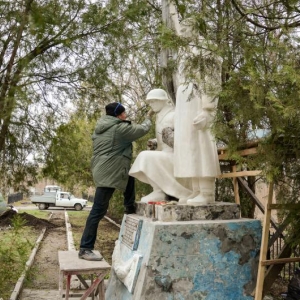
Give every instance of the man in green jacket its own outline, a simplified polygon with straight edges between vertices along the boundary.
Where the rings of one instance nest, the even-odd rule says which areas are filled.
[[[126,120],[126,114],[124,106],[120,103],[115,102],[108,104],[105,108],[107,114],[99,119],[92,137],[93,143],[93,155],[91,164],[93,177],[95,183],[96,189],[93,206],[87,219],[85,228],[82,236],[80,245],[79,258],[95,261],[104,259],[96,255],[93,251],[97,235],[97,231],[100,220],[103,218],[107,211],[110,199],[116,189],[124,191],[124,198],[125,214],[135,213],[135,199],[134,178],[128,175],[130,167],[132,155],[132,142],[145,135],[150,129],[152,112],[149,112],[146,119],[141,125],[132,123]]]

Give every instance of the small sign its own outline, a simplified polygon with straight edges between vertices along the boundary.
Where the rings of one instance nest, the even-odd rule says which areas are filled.
[[[128,215],[127,214],[125,221],[124,231],[122,237],[122,243],[124,244],[132,250],[136,250],[138,247],[139,239],[143,221],[135,217]]]

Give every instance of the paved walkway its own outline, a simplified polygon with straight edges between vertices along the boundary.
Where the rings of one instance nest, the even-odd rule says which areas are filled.
[[[21,281],[19,278],[19,283],[12,294],[10,300],[54,300],[59,299],[59,293],[58,289],[54,290],[38,289],[23,289],[23,277]],[[75,250],[72,231],[71,225],[69,222],[67,211],[65,211],[66,239],[67,237],[68,250]],[[72,283],[73,288],[77,288],[77,290],[73,290],[70,296],[72,296],[72,300],[76,300],[80,298],[78,287],[79,280],[74,276],[72,276]],[[29,262],[30,267],[33,262],[35,255],[38,250],[39,244],[43,238],[44,234],[43,232],[38,239],[40,241],[36,244],[35,249],[31,255]],[[57,273],[57,283],[59,279]]]
[[[58,294],[59,296],[58,290],[40,290],[24,289],[22,292],[22,300],[51,300],[58,299]],[[72,298],[72,299],[76,300],[73,298]]]

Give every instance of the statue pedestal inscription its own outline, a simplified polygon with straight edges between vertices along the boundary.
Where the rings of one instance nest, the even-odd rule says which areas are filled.
[[[113,259],[113,266],[106,292],[106,299],[115,300],[144,300],[148,299],[171,300],[182,299],[186,300],[199,299],[213,300],[218,299],[231,300],[235,299],[244,300],[252,300],[251,292],[254,288],[256,280],[255,276],[257,267],[257,253],[260,248],[261,232],[261,221],[255,220],[234,218],[225,220],[211,219],[183,221],[159,221],[154,218],[140,215],[125,215],[121,227],[119,239],[116,243]],[[123,280],[122,276],[131,273],[130,280]],[[148,207],[144,207],[146,211],[154,211]],[[140,233],[135,232],[134,227],[139,229]],[[214,217],[220,217],[217,213]]]
[[[121,237],[121,242],[129,247],[133,251],[137,249],[140,235],[141,227],[142,229],[142,220],[139,219],[131,215],[127,215],[124,222],[124,232]]]
[[[115,247],[112,259],[112,268],[116,277],[126,288],[129,293],[133,293],[140,268],[142,259],[142,255],[135,251],[138,247],[139,243],[139,239],[142,226],[143,220],[137,218],[132,215],[125,215],[123,220],[123,224],[120,236],[119,237],[115,244]]]

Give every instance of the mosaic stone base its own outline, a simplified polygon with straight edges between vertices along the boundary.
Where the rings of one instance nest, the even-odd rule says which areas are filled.
[[[225,220],[240,219],[240,206],[234,203],[220,202],[216,202],[213,204],[208,204],[199,206],[183,205],[178,204],[175,202],[157,202],[160,204],[149,204],[140,202],[136,202],[137,210],[136,214],[146,217],[165,222],[172,221],[181,221],[204,220]]]

